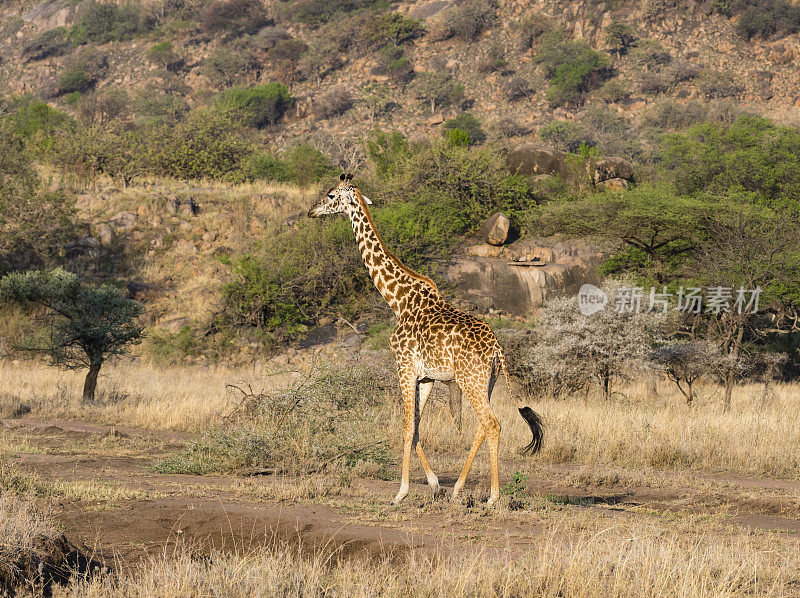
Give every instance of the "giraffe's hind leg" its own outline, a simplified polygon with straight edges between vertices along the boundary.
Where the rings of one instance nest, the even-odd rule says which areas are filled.
[[[478,450],[485,438],[488,444],[490,456],[491,484],[490,496],[487,504],[491,506],[499,497],[499,446],[500,424],[491,409],[488,398],[489,383],[471,385],[463,385],[462,389],[469,399],[476,413],[478,421],[474,442],[461,473],[454,487],[453,497],[457,497],[464,485],[470,469]]]
[[[414,439],[415,449],[419,458],[426,475],[428,483],[435,496],[439,493],[440,487],[438,479],[426,457],[419,436],[419,427],[424,407],[433,387],[434,381],[428,382],[419,382],[419,405],[418,414],[416,418]]]

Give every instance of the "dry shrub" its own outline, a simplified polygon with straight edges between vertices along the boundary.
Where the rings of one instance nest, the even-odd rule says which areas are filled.
[[[492,0],[467,0],[466,2],[443,11],[440,18],[429,26],[429,35],[433,42],[452,38],[457,38],[467,41],[473,41],[492,23],[495,17],[496,3]]]
[[[222,32],[226,32],[231,35],[236,36],[244,34],[254,34],[262,27],[270,23],[263,5],[259,0],[224,0],[210,3],[201,14],[200,21],[203,28],[208,34],[216,34]]]
[[[697,79],[697,85],[701,92],[709,99],[719,99],[739,96],[745,89],[744,85],[732,72],[724,72],[708,69]]]
[[[639,85],[641,92],[648,95],[655,95],[666,92],[670,89],[671,81],[663,73],[649,71],[641,74]]]
[[[278,473],[308,474],[339,466],[352,467],[357,466],[371,474],[385,477],[391,474],[384,468],[391,460],[385,448],[388,442],[385,432],[379,432],[387,404],[385,393],[395,388],[388,380],[388,369],[384,367],[384,376],[379,375],[381,364],[359,365],[352,367],[316,367],[287,387],[279,390],[267,380],[265,389],[254,391],[250,385],[230,385],[232,391],[238,395],[238,405],[227,417],[225,423],[212,429],[178,455],[163,460],[155,467],[160,472],[198,474],[264,469]]]
[[[532,83],[527,77],[519,76],[515,76],[506,82],[503,89],[504,94],[509,101],[515,101],[528,98],[536,92]]]
[[[317,97],[314,108],[314,114],[319,119],[329,119],[343,114],[351,108],[354,102],[351,92],[344,86],[335,86],[327,92]]]

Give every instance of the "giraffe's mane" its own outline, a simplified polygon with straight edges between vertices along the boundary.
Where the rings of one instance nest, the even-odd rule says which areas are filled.
[[[385,252],[397,265],[401,270],[413,278],[422,282],[428,285],[439,295],[439,290],[435,283],[429,278],[420,274],[408,267],[396,256],[388,249],[381,236],[374,222],[362,195],[358,189],[354,187],[353,189],[359,202],[361,207],[365,214],[369,224],[372,228],[382,248]]]

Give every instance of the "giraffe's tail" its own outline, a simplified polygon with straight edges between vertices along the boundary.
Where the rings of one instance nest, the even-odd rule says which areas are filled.
[[[505,361],[504,355],[502,349],[498,347],[497,356],[506,381],[508,393],[516,405],[519,411],[521,416],[526,422],[530,428],[532,435],[532,441],[519,452],[524,455],[535,454],[541,449],[544,432],[544,428],[543,423],[539,415],[528,406],[521,404],[517,398],[512,392],[510,380]]]

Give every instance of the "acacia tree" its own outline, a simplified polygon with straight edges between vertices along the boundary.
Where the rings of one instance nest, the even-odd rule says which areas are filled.
[[[691,407],[695,396],[693,386],[698,379],[704,376],[712,376],[721,369],[725,369],[725,359],[716,345],[706,341],[698,340],[694,341],[664,341],[654,345],[650,358],[655,368],[663,372],[677,387],[686,399],[687,406]]]
[[[800,249],[796,243],[800,233],[800,224],[795,217],[766,208],[742,208],[738,212],[715,220],[708,218],[704,223],[708,239],[696,256],[694,265],[700,280],[710,287],[730,288],[732,296],[726,308],[694,315],[687,327],[692,335],[699,336],[716,343],[725,358],[725,366],[719,376],[725,388],[724,409],[729,410],[733,386],[758,346],[768,335],[796,333],[800,326]],[[755,305],[736,305],[737,289],[748,291],[760,289],[758,310]]]
[[[57,260],[58,248],[79,234],[73,198],[60,191],[51,192],[44,189],[33,165],[26,155],[22,140],[12,132],[7,125],[0,124],[0,274],[13,270],[50,265]]]
[[[556,395],[562,392],[573,392],[581,388],[588,390],[590,381],[596,380],[605,399],[611,398],[614,381],[630,371],[644,367],[654,334],[660,326],[664,318],[662,313],[639,310],[619,311],[615,310],[615,299],[626,286],[623,282],[610,281],[602,287],[610,302],[598,313],[587,314],[580,312],[575,297],[550,300],[540,309],[533,333],[534,343],[523,343],[523,352],[515,351],[510,364],[513,370],[527,380],[529,386],[544,388]]]
[[[143,335],[143,328],[135,320],[144,312],[141,304],[124,296],[117,288],[107,283],[98,287],[82,284],[76,275],[59,268],[51,271],[34,271],[11,273],[0,279],[0,300],[22,304],[30,304],[44,307],[47,333],[43,339],[30,341],[18,348],[48,355],[53,365],[69,369],[88,368],[83,390],[83,401],[93,401],[98,377],[102,364],[111,356],[124,354],[129,346],[139,342]]]

